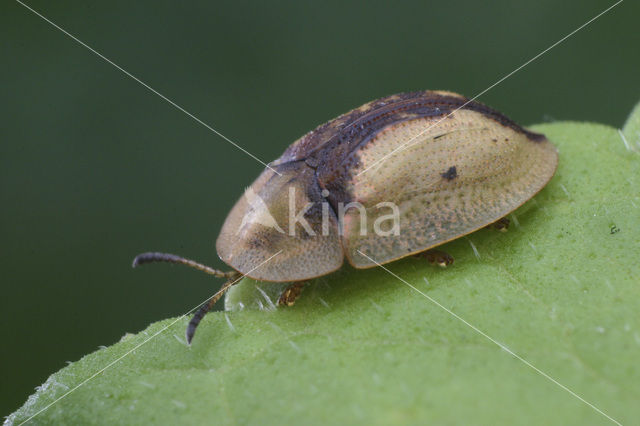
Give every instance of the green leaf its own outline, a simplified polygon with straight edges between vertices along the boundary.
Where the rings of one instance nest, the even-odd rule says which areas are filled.
[[[121,342],[91,354],[52,375],[7,422],[21,422],[132,349],[138,348],[33,419],[41,424],[132,424],[341,423],[556,424],[609,423],[606,417],[513,355],[510,350],[617,421],[633,424],[640,416],[640,318],[638,314],[640,263],[640,154],[626,147],[638,142],[640,111],[637,107],[625,129],[626,145],[617,129],[597,124],[564,122],[534,126],[535,130],[543,132],[559,147],[560,163],[557,175],[541,193],[511,216],[512,226],[506,234],[485,229],[442,247],[456,258],[456,263],[443,271],[413,257],[387,265],[388,269],[427,295],[428,299],[380,268],[358,272],[348,267],[309,284],[294,307],[270,310],[266,297],[274,300],[282,286],[245,280],[228,294],[226,306],[234,311],[209,314],[202,323],[191,348],[182,339],[187,318],[159,321],[138,335],[126,335]]]

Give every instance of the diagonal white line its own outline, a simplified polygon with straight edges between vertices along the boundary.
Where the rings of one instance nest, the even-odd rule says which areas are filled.
[[[104,367],[77,385],[19,424],[20,426],[28,422],[70,394],[78,389],[97,376],[129,355],[154,338],[168,329],[205,303],[217,294],[216,293],[194,307],[148,338],[125,353],[121,356]],[[281,253],[282,249],[245,274],[242,275],[234,281],[234,284],[241,280],[248,274],[259,268]]]
[[[426,298],[430,301],[472,329],[479,334],[498,346],[503,350],[507,352],[544,377],[564,390],[590,407],[616,424],[621,426],[621,423],[614,419],[598,408],[574,392],[545,373],[523,358],[470,323],[438,302],[434,299],[388,269],[361,251],[357,250],[359,254],[363,256],[412,289]]]
[[[636,152],[637,152],[636,148],[629,144],[622,130],[620,129],[618,129],[619,136],[620,136],[624,144],[627,151]]]
[[[223,139],[231,144],[246,154],[274,172],[279,175],[281,174],[254,155],[218,131],[214,128],[197,117],[138,78],[76,37],[47,18],[40,13],[21,1],[17,0],[15,1],[24,7],[78,43],[99,57],[119,70],[126,75],[182,112]]]
[[[369,166],[360,172],[355,176],[359,176],[385,160],[396,153],[405,149],[412,145],[410,143],[453,114],[478,98],[540,57],[599,18],[624,1],[625,0],[618,0],[617,2],[601,12],[582,25],[577,28],[556,42],[533,57],[485,89],[445,116],[415,136],[411,137],[409,140],[374,162]]]

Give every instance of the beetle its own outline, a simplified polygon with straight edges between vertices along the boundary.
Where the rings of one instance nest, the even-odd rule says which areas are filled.
[[[369,102],[314,129],[290,145],[279,159],[269,164],[230,211],[216,242],[217,255],[233,270],[224,272],[172,254],[150,252],[140,254],[134,259],[133,266],[157,261],[183,264],[227,280],[220,290],[197,310],[186,329],[187,342],[191,343],[198,323],[221,296],[244,276],[263,281],[292,283],[280,296],[279,305],[292,305],[302,290],[304,281],[334,272],[341,267],[345,257],[354,268],[364,269],[412,255],[425,256],[430,262],[445,266],[454,261],[450,256],[432,248],[492,224],[504,230],[508,222],[503,218],[538,193],[554,175],[558,161],[557,151],[544,135],[527,130],[492,108],[452,92],[422,91],[392,95]]]

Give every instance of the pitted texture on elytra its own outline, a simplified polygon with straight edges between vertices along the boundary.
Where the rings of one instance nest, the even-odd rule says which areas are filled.
[[[360,236],[361,217],[357,211],[350,211],[345,226],[344,244],[351,262],[359,267],[374,266],[370,261],[358,254],[358,249],[382,264],[429,248],[474,231],[504,216],[528,200],[546,184],[555,171],[557,160],[555,149],[547,142],[532,143],[523,135],[497,123],[486,119],[476,112],[461,110],[439,123],[433,119],[418,119],[399,123],[382,131],[357,153],[361,166],[353,170],[353,191],[358,201],[367,206],[367,236]],[[398,206],[400,214],[400,235],[382,236],[374,232],[373,223],[380,215],[389,215],[389,210],[375,207],[379,202],[391,202]],[[441,173],[455,164],[456,179],[448,179]],[[373,165],[372,169],[359,175],[357,174]],[[388,160],[377,162],[388,155]]]

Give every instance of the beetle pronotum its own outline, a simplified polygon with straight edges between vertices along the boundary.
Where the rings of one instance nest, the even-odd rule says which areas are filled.
[[[280,296],[280,305],[292,305],[300,292],[304,281],[333,272],[341,267],[345,257],[352,266],[361,269],[383,264],[411,255],[424,253],[428,260],[444,266],[452,262],[451,256],[430,249],[494,223],[500,228],[506,227],[504,217],[531,198],[549,182],[557,167],[557,151],[544,135],[526,130],[495,110],[451,92],[425,91],[394,95],[370,102],[318,127],[289,146],[281,157],[268,166],[239,200],[228,215],[216,243],[217,254],[234,270],[223,272],[178,256],[160,253],[143,253],[134,259],[133,266],[158,261],[184,264],[227,280],[217,293],[197,311],[187,327],[187,340],[190,344],[199,321],[219,298],[244,275],[263,281],[294,283]],[[385,230],[374,229],[390,215],[378,206],[390,204],[397,220]],[[291,209],[291,204],[310,206],[301,213]],[[358,205],[353,209],[344,209],[350,205]],[[276,253],[280,254],[266,263]]]

